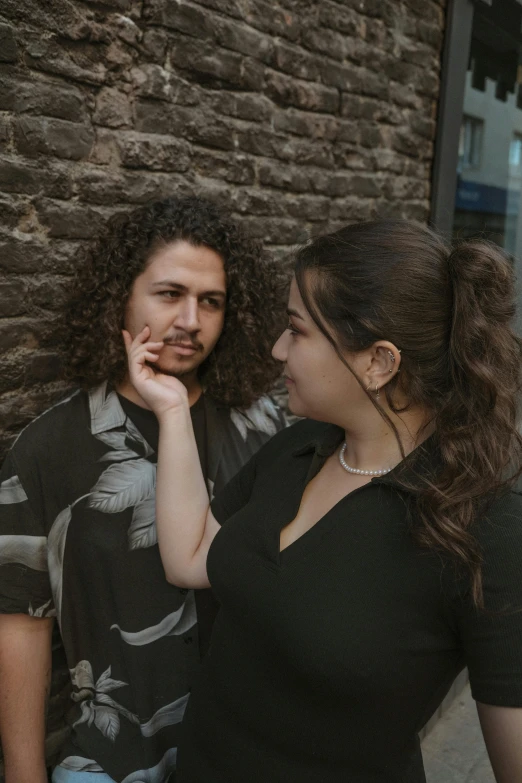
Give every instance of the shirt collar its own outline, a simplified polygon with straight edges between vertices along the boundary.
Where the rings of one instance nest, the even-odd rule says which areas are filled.
[[[113,389],[109,390],[107,381],[93,389],[89,390],[88,395],[91,420],[91,431],[93,436],[125,425],[127,417],[119,401],[117,394]]]
[[[431,435],[391,471],[387,474],[372,478],[372,483],[389,485],[414,494],[420,490],[423,478],[434,473],[440,466],[440,452],[435,436]],[[332,455],[344,439],[344,430],[336,425],[328,425],[319,436],[311,440],[293,452],[294,457],[312,453],[323,461]]]

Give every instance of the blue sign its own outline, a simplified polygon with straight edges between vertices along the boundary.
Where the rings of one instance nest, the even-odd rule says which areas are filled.
[[[520,191],[506,189],[459,179],[457,186],[456,201],[455,208],[461,210],[475,212],[504,215],[509,214],[518,214],[520,201]]]

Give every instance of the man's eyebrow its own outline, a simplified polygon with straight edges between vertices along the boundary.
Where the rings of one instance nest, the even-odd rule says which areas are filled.
[[[303,316],[297,311],[296,310],[291,308],[287,308],[286,312],[288,316],[292,316],[297,318],[301,320],[304,320]]]
[[[165,279],[167,280],[158,281],[152,284],[152,287],[168,287],[179,291],[185,293],[186,293],[190,290],[185,286],[172,280]],[[226,299],[226,292],[218,289],[219,290],[207,290],[202,292],[199,296],[218,296]]]

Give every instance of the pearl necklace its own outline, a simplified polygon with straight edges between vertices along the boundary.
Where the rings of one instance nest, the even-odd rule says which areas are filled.
[[[348,472],[354,474],[369,476],[377,476],[384,475],[390,472],[392,468],[386,469],[376,470],[374,471],[357,469],[349,466],[345,461],[344,456],[347,446],[345,441],[339,453],[339,460],[342,467]]]

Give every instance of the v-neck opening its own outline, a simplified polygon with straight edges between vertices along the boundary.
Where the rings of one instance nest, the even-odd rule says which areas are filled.
[[[276,533],[276,566],[282,568],[287,565],[285,561],[294,559],[293,555],[309,543],[309,539],[320,538],[328,533],[330,529],[340,521],[335,518],[340,505],[372,485],[373,479],[363,485],[352,490],[342,497],[320,518],[297,538],[281,550],[280,543],[281,531],[291,523],[298,514],[304,493],[311,480],[317,476],[324,464],[314,476],[309,477],[309,471],[303,483],[299,478],[298,485],[293,489],[297,491],[298,497],[294,499],[294,504],[290,521],[278,527]],[[298,492],[302,482],[302,490]]]

